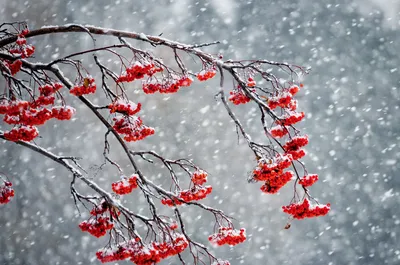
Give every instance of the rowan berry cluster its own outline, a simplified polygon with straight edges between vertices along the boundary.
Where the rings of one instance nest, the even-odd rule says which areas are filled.
[[[30,141],[38,136],[38,130],[36,126],[45,124],[49,120],[53,118],[60,120],[70,120],[75,112],[74,108],[67,106],[54,106],[55,98],[54,94],[63,87],[60,83],[48,83],[38,88],[39,94],[37,97],[32,94],[31,101],[27,101],[13,98],[13,99],[4,98],[0,100],[0,114],[5,115],[3,119],[4,122],[11,125],[17,125],[13,129],[4,133],[6,140],[15,141],[21,140],[26,141]],[[45,106],[48,105],[54,105],[50,108]]]
[[[96,252],[96,256],[102,263],[118,261],[129,259],[133,262],[138,265],[152,265],[159,262],[164,259],[173,256],[177,255],[181,253],[188,247],[189,243],[183,235],[177,234],[173,234],[171,239],[169,241],[159,242],[154,241],[148,244],[144,244],[138,240],[134,239],[124,243],[118,245],[111,248],[107,248],[101,249]]]
[[[299,87],[296,85],[292,85],[292,86],[283,90],[278,92],[276,96],[268,98],[267,103],[268,101],[268,105],[272,110],[278,107],[280,107],[284,109],[289,109],[293,111],[296,110],[297,106],[297,101],[293,99],[293,96],[299,91]]]
[[[113,224],[108,217],[103,216],[95,217],[91,216],[88,220],[84,221],[79,224],[80,229],[84,232],[88,232],[92,235],[98,238],[103,236],[108,232],[106,231],[112,229],[114,225]]]
[[[134,188],[135,190],[138,186],[137,179],[138,179],[138,175],[135,174],[128,178],[124,177],[123,178],[123,179],[119,181],[112,183],[112,189],[116,194],[123,195],[131,193]]]
[[[304,112],[299,112],[301,113],[296,112],[297,106],[297,100],[293,99],[293,96],[299,91],[299,87],[296,85],[292,85],[291,87],[283,89],[282,91],[277,92],[275,96],[267,98],[267,102],[270,109],[273,110],[279,107],[285,111],[284,115],[283,115],[276,120],[276,124],[280,125],[289,126],[294,124],[302,120],[305,116]],[[270,133],[275,137],[281,137],[288,133],[282,128],[274,127],[273,133],[270,129]],[[300,86],[302,87],[302,83]]]
[[[255,80],[251,77],[249,77],[247,83],[247,87],[255,87],[256,85],[256,84]]]
[[[69,106],[55,106],[57,107],[52,107],[52,117],[57,119],[60,120],[70,120],[75,113],[75,109]]]
[[[278,119],[276,122],[277,124],[282,125],[289,126],[295,124],[299,122],[305,117],[305,113],[304,112],[300,112],[290,111],[288,112],[285,113],[285,114],[278,118]]]
[[[289,171],[285,172],[283,171],[290,166],[292,161],[292,155],[278,155],[274,161],[262,159],[260,159],[257,167],[253,171],[252,178],[256,181],[263,181],[265,182],[263,186],[261,186],[261,190],[266,193],[276,193],[293,178],[293,172]]]
[[[206,196],[212,192],[212,188],[211,186],[199,187],[201,186],[196,186],[193,188],[188,190],[184,190],[180,191],[178,196],[177,197],[185,202],[188,202],[200,200],[206,198]],[[169,206],[170,206],[180,205],[184,203],[182,202],[176,198],[171,199],[167,198],[165,198],[161,200],[162,204]]]
[[[289,133],[289,129],[284,126],[279,125],[275,126],[270,129],[269,128],[269,133],[270,133],[272,137],[277,138],[281,138]]]
[[[126,72],[122,74],[118,77],[117,82],[131,82],[138,79],[142,79],[145,75],[152,76],[156,73],[158,72],[162,72],[164,68],[156,66],[154,63],[150,62],[141,62],[137,61],[132,65],[131,66],[126,68]]]
[[[291,151],[295,151],[308,144],[309,140],[307,135],[303,136],[296,136],[291,139],[292,140],[287,141],[283,147],[284,148],[286,152]]]
[[[96,216],[100,215],[101,216],[105,216],[104,214],[108,213],[112,218],[117,218],[121,213],[117,208],[110,205],[106,200],[102,200],[99,204],[94,206],[90,212],[90,213],[92,216]]]
[[[32,56],[35,50],[35,47],[31,45],[28,45],[25,36],[29,33],[29,29],[23,29],[18,35],[14,48],[9,49],[8,52],[14,56],[22,58],[28,58]],[[22,66],[22,61],[18,60],[17,60],[12,63],[8,61],[5,61],[5,65],[9,68],[12,75],[14,75],[18,72],[19,72]]]
[[[258,161],[258,165],[253,171],[253,179],[257,181],[266,181],[274,177],[282,174],[284,169],[288,168],[291,164],[292,160],[292,156],[290,155],[278,155],[272,160],[261,159]]]
[[[42,125],[49,120],[53,118],[60,120],[70,120],[75,113],[75,109],[71,107],[67,106],[55,106],[50,109],[44,108],[38,108],[40,109],[31,108],[26,110],[22,110],[19,114],[15,113],[11,115],[10,114],[6,114],[3,121],[9,124],[16,125],[34,126],[38,125]]]
[[[318,182],[318,175],[316,174],[309,174],[307,175],[306,175],[300,179],[299,184],[305,187],[307,187],[312,186],[317,180]]]
[[[45,84],[44,86],[40,86],[38,89],[40,93],[38,97],[32,102],[30,103],[31,107],[35,107],[34,108],[47,105],[51,105],[55,103],[55,98],[54,94],[58,91],[63,87],[63,85],[59,83],[51,83],[49,84]]]
[[[140,117],[132,116],[121,116],[113,118],[114,122],[113,128],[120,134],[124,135],[124,139],[129,142],[132,141],[136,141],[144,139],[146,137],[155,133],[154,129],[150,127],[145,126],[142,121]]]
[[[10,100],[6,98],[2,98],[1,100],[0,98],[0,114],[5,115],[3,114],[11,115],[15,115],[19,114],[22,110],[28,109],[29,105],[30,105],[28,101],[24,101],[16,99],[14,100]]]
[[[54,94],[62,88],[64,86],[60,83],[52,83],[50,84],[46,84],[43,86],[41,86],[37,89],[40,91],[40,95],[45,96],[49,96]]]
[[[285,113],[276,119],[275,123],[276,125],[268,130],[269,134],[275,138],[281,138],[290,133],[289,128],[294,124],[302,120],[305,116],[304,112],[296,112],[297,106],[297,101],[293,99],[294,95],[299,92],[300,88],[296,85],[294,85],[279,92],[274,96],[267,99],[269,108],[273,110],[280,106]],[[266,163],[263,159],[264,164],[259,165],[253,172],[253,179],[258,180],[266,181],[261,190],[267,193],[275,193],[284,185],[293,178],[294,174],[290,171],[283,173],[282,168],[273,163]],[[314,217],[327,214],[331,205],[310,207],[307,198],[301,203],[294,203],[288,206],[283,207],[284,212],[290,214],[297,219],[301,219],[305,217]],[[291,161],[298,160],[305,156],[306,152],[302,148],[308,144],[308,138],[306,134],[305,136],[297,136],[291,137],[286,143],[281,145],[284,151],[285,157],[290,157]],[[306,175],[297,182],[304,187],[312,186],[318,179],[318,175],[315,174],[311,175]],[[291,164],[285,164],[289,167]],[[304,87],[301,83],[300,87]]]
[[[131,101],[121,99],[117,99],[112,103],[107,106],[110,110],[110,113],[116,113],[114,112],[120,113],[126,115],[134,115],[140,111],[141,109],[141,103],[136,104]]]
[[[250,102],[251,99],[244,94],[243,90],[239,87],[238,88],[232,91],[230,91],[230,95],[228,99],[230,101],[234,104],[237,105],[241,104],[245,104],[249,102]]]
[[[216,75],[216,70],[215,68],[211,68],[209,69],[204,69],[201,71],[196,75],[198,80],[201,81],[205,81],[212,78]]]
[[[243,228],[239,230],[236,230],[231,227],[220,227],[218,231],[219,232],[212,235],[207,239],[212,243],[219,246],[226,244],[233,246],[243,242],[246,240],[245,229]]]
[[[273,194],[276,193],[285,185],[291,180],[293,179],[294,175],[295,174],[291,171],[286,171],[288,172],[285,172],[280,175],[273,177],[265,182],[263,186],[260,187],[261,191],[265,193]]]
[[[182,76],[180,77],[176,76],[172,76],[166,81],[162,83],[155,81],[150,80],[146,81],[143,82],[142,87],[144,93],[148,94],[152,94],[156,92],[163,93],[163,94],[170,93],[175,93],[182,87],[187,87],[191,85],[193,81],[190,77],[186,76]]]
[[[329,211],[330,209],[330,205],[329,203],[325,205],[316,205],[312,206],[310,205],[310,201],[306,198],[305,198],[302,203],[293,203],[287,206],[283,206],[282,208],[284,212],[290,214],[293,218],[298,219],[310,218],[315,217],[322,216],[326,215]]]
[[[4,133],[6,140],[15,141],[21,140],[26,141],[30,141],[38,136],[38,129],[34,126],[43,125],[49,120],[53,118],[60,120],[70,120],[75,112],[74,108],[67,106],[53,106],[52,108],[44,107],[54,103],[54,93],[61,88],[61,84],[55,84],[48,84],[39,88],[40,94],[36,100],[33,96],[32,101],[27,101],[16,99],[11,100],[4,98],[0,100],[0,114],[5,115],[3,119],[4,122],[11,125],[18,125],[11,130]]]
[[[5,204],[11,201],[11,197],[14,197],[14,191],[12,188],[12,183],[8,181],[4,181],[3,185],[0,186],[0,204]]]
[[[94,78],[93,78],[90,76],[83,78],[81,82],[77,85],[76,85],[71,89],[69,90],[70,94],[77,96],[83,96],[81,95],[91,94],[96,92],[96,86]]]
[[[292,155],[293,160],[297,160],[305,156],[306,152],[300,148],[308,144],[308,138],[305,134],[305,136],[296,136],[287,142],[285,144],[283,147],[286,153]]]
[[[19,113],[20,114],[12,115],[6,114],[4,117],[3,121],[11,125],[18,125],[18,124],[22,125],[31,126],[42,125],[46,122],[52,118],[52,113],[51,109],[43,108],[34,109],[36,108],[29,108],[31,109],[24,110]]]
[[[207,183],[207,176],[208,176],[207,172],[206,172],[202,170],[198,170],[194,172],[193,173],[191,179],[194,184],[199,185],[203,185],[206,181]]]
[[[281,93],[276,97],[272,97],[268,99],[268,104],[269,108],[273,110],[274,109],[278,107],[285,108],[287,108],[290,103],[292,99],[292,94],[286,91]]]
[[[19,72],[21,70],[22,66],[22,61],[20,60],[15,60],[15,61],[11,63],[6,61],[5,64],[5,65],[10,71],[11,75],[13,75],[13,76]]]
[[[16,142],[17,141],[21,140],[22,141],[31,141],[37,137],[38,135],[38,131],[36,127],[34,126],[26,126],[22,125],[17,127],[16,127],[9,131],[4,132],[4,136],[7,140]]]
[[[172,222],[169,226],[170,229],[172,230],[176,230],[178,227],[178,223],[174,221],[175,222]]]
[[[94,216],[103,214],[104,213],[109,209],[109,204],[104,200],[99,204],[94,207],[93,208],[90,212],[90,214]]]

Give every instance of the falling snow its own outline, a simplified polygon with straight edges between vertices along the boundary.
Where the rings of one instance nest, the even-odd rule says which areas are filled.
[[[305,90],[298,93],[299,108],[307,115],[299,128],[309,136],[308,155],[304,160],[309,172],[317,172],[321,181],[311,188],[323,202],[331,202],[331,212],[326,216],[311,220],[293,221],[290,229],[284,229],[288,221],[279,206],[287,204],[292,190],[283,188],[277,196],[262,194],[256,185],[246,182],[255,162],[244,141],[238,139],[234,126],[224,108],[214,97],[218,92],[218,80],[197,84],[171,95],[146,95],[131,92],[131,101],[143,103],[142,112],[147,124],[155,128],[157,135],[134,146],[141,150],[153,149],[171,158],[190,157],[209,173],[208,180],[215,190],[204,202],[209,205],[216,205],[238,221],[246,230],[248,241],[235,247],[211,248],[216,256],[233,264],[281,265],[348,264],[354,265],[375,264],[400,264],[399,238],[400,234],[400,164],[400,82],[398,68],[400,64],[400,2],[388,0],[349,0],[309,1],[299,0],[243,1],[235,0],[213,1],[172,0],[168,1],[147,0],[85,1],[40,1],[0,0],[1,22],[26,21],[31,28],[78,23],[138,32],[143,40],[147,33],[190,44],[221,41],[219,45],[201,48],[213,54],[223,54],[223,59],[265,59],[288,62],[312,67],[310,74],[304,77]],[[0,205],[0,264],[100,264],[93,254],[106,243],[95,240],[80,232],[78,225],[82,218],[74,207],[69,189],[71,175],[53,162],[11,143],[2,142],[0,172],[7,172],[17,193],[12,204]],[[102,163],[104,133],[94,117],[69,97],[77,111],[76,118],[66,126],[57,123],[41,128],[41,144],[57,154],[71,154],[84,158],[82,163],[99,185],[106,186],[119,179],[119,173],[114,167],[97,173],[93,166]],[[34,37],[36,60],[44,61],[92,47],[92,40],[83,34],[59,34],[49,37]],[[188,208],[183,216],[189,224],[186,230],[205,245],[214,218]],[[234,109],[255,141],[266,139],[255,120],[251,106],[238,105]],[[138,196],[123,202],[138,213],[147,212],[145,199]],[[112,156],[127,168],[128,163],[118,150],[112,150]],[[149,170],[155,182],[163,184],[163,173]],[[160,264],[178,264],[172,258]],[[82,57],[86,64],[92,57]],[[226,81],[227,91],[232,90]]]

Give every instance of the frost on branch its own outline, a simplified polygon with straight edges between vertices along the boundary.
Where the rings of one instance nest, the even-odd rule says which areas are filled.
[[[209,245],[235,245],[246,241],[245,228],[236,229],[230,217],[222,211],[203,204],[202,200],[215,191],[208,183],[208,173],[189,159],[168,159],[152,150],[140,151],[140,143],[157,132],[139,116],[146,111],[147,106],[130,97],[131,89],[126,87],[128,83],[149,97],[155,93],[179,93],[180,89],[218,77],[220,82],[219,91],[215,91],[240,134],[253,152],[256,162],[248,181],[260,183],[261,193],[276,194],[283,187],[294,180],[294,195],[289,205],[282,208],[294,220],[327,215],[331,205],[320,205],[310,194],[308,188],[318,181],[318,174],[309,174],[301,160],[306,154],[304,148],[308,143],[308,137],[295,128],[296,124],[305,118],[305,113],[298,110],[298,102],[294,97],[301,92],[303,85],[300,81],[307,71],[301,66],[264,60],[222,60],[222,55],[216,57],[199,49],[216,43],[189,45],[154,36],[81,25],[52,26],[37,30],[29,31],[25,23],[5,23],[0,26],[0,71],[6,87],[0,96],[0,112],[6,125],[0,133],[0,137],[31,149],[63,166],[73,174],[70,191],[78,209],[86,209],[89,216],[78,225],[81,230],[97,238],[107,236],[109,240],[106,246],[97,251],[96,256],[100,262],[113,262],[127,259],[136,264],[153,264],[172,256],[183,264],[187,264],[183,257],[190,256],[193,264],[229,265],[228,261],[217,259],[209,249]],[[103,125],[104,140],[103,163],[100,168],[107,166],[115,167],[121,177],[110,177],[113,182],[111,186],[100,187],[80,164],[78,158],[71,156],[59,156],[39,146],[40,142],[38,127],[45,125],[51,119],[67,122],[73,118],[77,110],[67,104],[67,98],[73,96],[98,118],[98,122]],[[92,49],[80,51],[45,63],[34,62],[33,54],[39,52],[29,42],[30,37],[61,32],[82,32],[86,34],[108,35],[115,38],[116,43],[109,46],[94,45]],[[185,228],[189,225],[180,211],[183,206],[194,207],[213,216],[215,222],[208,238],[200,239],[203,244],[194,240]],[[265,138],[265,143],[255,143],[233,111],[241,111],[241,104],[254,104],[259,110],[260,128]],[[170,185],[164,188],[143,173],[138,164],[138,160],[146,161],[156,167],[158,163],[167,174]],[[147,216],[139,214],[121,203],[119,198],[134,195],[144,197],[149,209]],[[109,155],[112,147],[109,137],[114,137],[130,163],[129,175],[124,174],[124,169]],[[2,179],[0,185],[0,204],[8,203],[14,195],[11,182]],[[167,65],[155,55],[159,46],[165,46],[176,63]],[[86,54],[92,54],[97,71],[87,69],[79,58]],[[118,70],[102,63],[102,55],[113,56],[118,63]],[[78,181],[87,185],[96,195],[83,195],[75,186]],[[129,39],[150,43],[148,50],[140,50],[125,40]],[[201,66],[191,70],[184,62],[186,57],[194,60]],[[73,78],[68,79],[64,73],[66,66],[73,69]],[[225,96],[225,82],[231,83],[228,100]],[[161,216],[159,207],[163,207],[170,214]],[[92,98],[100,99],[101,105],[92,104]],[[127,51],[129,56],[121,55],[122,50]],[[301,193],[296,189],[299,185],[302,189]]]

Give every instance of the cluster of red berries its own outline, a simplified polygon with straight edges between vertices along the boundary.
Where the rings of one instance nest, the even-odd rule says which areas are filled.
[[[302,178],[300,179],[299,184],[305,187],[307,187],[312,186],[317,180],[318,182],[318,175],[316,174],[310,174],[306,175]]]
[[[300,148],[308,144],[308,138],[305,134],[305,136],[298,136],[294,137],[286,143],[283,147],[286,153],[292,155],[293,160],[297,160],[305,156],[306,152]]]
[[[116,218],[122,213],[115,207],[112,207],[107,201],[103,200],[98,204],[99,205],[94,206],[92,210],[90,212],[91,215],[94,216],[102,215],[108,211],[111,217]]]
[[[101,249],[96,252],[96,256],[99,261],[103,263],[110,262],[121,261],[130,258],[131,254],[134,251],[127,247],[127,244],[122,244],[112,248],[102,249]]]
[[[52,118],[52,112],[50,109],[44,108],[37,109],[33,108],[31,108],[27,110],[23,110],[17,115],[12,115],[6,114],[4,117],[3,121],[7,123],[7,124],[18,125],[18,124],[25,125],[29,126],[42,125],[46,122]]]
[[[296,136],[291,139],[292,140],[287,141],[283,147],[284,148],[286,152],[291,151],[295,151],[308,144],[309,140],[307,135],[303,136]]]
[[[112,229],[114,225],[112,222],[113,218],[117,218],[120,214],[119,210],[109,204],[106,200],[102,200],[99,204],[94,206],[90,212],[91,216],[89,219],[84,221],[79,224],[80,229],[84,232],[88,232],[94,236],[99,238],[105,235],[108,230]],[[108,210],[110,217],[106,215]]]
[[[172,77],[167,81],[163,83],[153,82],[143,82],[142,87],[144,93],[148,94],[152,94],[156,92],[167,94],[165,93],[175,93],[182,87],[187,87],[191,85],[193,81],[190,77],[186,76],[181,76],[183,77]]]
[[[289,126],[294,124],[302,120],[305,116],[304,112],[299,112],[301,113],[296,112],[297,106],[298,105],[297,100],[293,100],[293,96],[299,91],[299,87],[296,85],[292,85],[291,87],[287,88],[282,91],[278,92],[276,96],[268,98],[267,100],[269,108],[272,110],[278,107],[282,108],[285,112],[285,114],[278,118],[276,121],[277,126],[273,127],[269,131],[273,137],[280,138],[287,134],[289,132],[285,126]],[[300,87],[304,86],[301,83]]]
[[[60,83],[49,83],[51,84],[46,84],[43,86],[41,86],[38,88],[41,96],[46,96],[46,97],[54,94],[62,88],[64,86]]]
[[[292,156],[290,155],[279,155],[275,157],[274,161],[266,161],[265,159],[261,159],[258,161],[258,165],[253,171],[253,179],[257,181],[267,181],[272,179],[282,174],[283,174],[283,170],[287,168],[291,165],[292,161]]]
[[[116,113],[114,112],[120,113],[126,115],[134,115],[140,111],[141,109],[141,103],[136,104],[132,102],[127,100],[117,99],[117,100],[107,106],[110,110],[110,113]]]
[[[6,139],[13,141],[23,140],[24,141],[30,141],[39,135],[36,126],[45,124],[50,119],[55,118],[61,120],[70,120],[75,112],[74,108],[67,106],[54,106],[51,108],[44,107],[54,103],[54,98],[53,94],[61,88],[61,84],[55,83],[57,84],[48,84],[39,88],[40,94],[38,98],[32,100],[31,102],[17,99],[10,100],[6,98],[0,99],[0,114],[5,115],[3,119],[4,122],[11,125],[18,125],[11,130],[12,131],[5,132]]]
[[[25,35],[29,33],[29,29],[25,29],[18,34],[18,36],[15,47],[7,51],[11,54],[21,58],[27,58],[33,55],[34,51],[35,51],[35,47],[31,45],[27,45]],[[13,62],[11,62],[7,60],[1,60],[3,61],[5,66],[9,69],[12,75],[14,75],[20,71],[22,67],[22,61],[20,60],[16,60]]]
[[[123,179],[117,182],[112,183],[112,189],[116,194],[123,195],[131,193],[134,188],[135,190],[138,186],[137,179],[138,179],[138,175],[135,174],[128,178],[128,179],[124,177]]]
[[[160,67],[156,67],[154,63],[146,62],[143,63],[139,62],[135,62],[133,65],[127,68],[125,73],[118,77],[117,82],[131,82],[138,79],[142,79],[145,75],[152,76],[156,73],[158,72],[162,72],[164,68]]]
[[[10,53],[14,55],[19,56],[22,58],[27,58],[33,55],[34,51],[35,51],[35,47],[31,45],[27,45],[27,41],[25,36],[29,33],[29,30],[28,29],[24,29],[19,33],[17,38],[16,43],[17,46],[14,48],[9,50]]]
[[[230,95],[228,99],[234,104],[237,105],[242,104],[246,104],[246,103],[250,102],[251,99],[244,94],[244,93],[240,87],[238,87],[238,88],[232,91],[230,91]]]
[[[30,105],[28,101],[24,101],[16,99],[14,100],[10,100],[6,98],[2,98],[1,100],[0,98],[0,114],[16,115],[20,113],[23,110],[28,109],[29,105]]]
[[[206,196],[212,192],[212,188],[211,186],[207,186],[203,187],[196,186],[193,188],[188,190],[184,190],[180,191],[178,196],[176,196],[185,202],[189,202],[206,198]],[[184,203],[182,202],[176,198],[173,199],[165,198],[161,200],[161,203],[168,206],[171,206],[180,205]]]
[[[309,201],[306,197],[302,203],[293,203],[287,206],[283,206],[282,208],[284,212],[290,214],[293,218],[298,219],[310,218],[315,217],[322,216],[326,215],[329,211],[330,209],[330,205],[329,203],[325,205],[319,205],[311,206]]]
[[[253,170],[253,174],[252,178],[257,181],[265,181],[264,185],[260,188],[262,192],[271,194],[276,193],[284,186],[293,178],[293,172],[290,171],[284,172],[284,169],[288,168],[291,165],[292,159],[291,155],[284,155],[282,156],[277,156],[275,160],[269,163],[264,159],[259,160],[258,166]]]
[[[94,217],[93,216],[88,219],[88,220],[84,221],[79,224],[80,229],[84,232],[88,232],[92,235],[98,238],[103,236],[108,232],[106,231],[112,229],[114,225],[113,224],[108,217],[101,216],[97,217],[98,216]]]
[[[70,120],[75,113],[75,109],[71,107],[67,106],[55,106],[50,109],[44,108],[35,109],[37,108],[31,108],[26,110],[22,110],[18,113],[6,114],[3,121],[9,124],[16,125],[22,125],[31,126],[42,125],[50,119],[55,118],[61,120]]]
[[[290,133],[288,127],[302,120],[305,116],[304,112],[296,112],[297,106],[297,101],[292,98],[301,89],[296,85],[292,85],[292,86],[279,92],[275,97],[268,98],[267,102],[270,109],[274,109],[278,107],[282,108],[285,113],[275,121],[276,125],[269,130],[270,135],[275,138],[281,138]],[[253,173],[253,178],[256,180],[266,180],[265,184],[261,187],[262,192],[274,193],[287,182],[293,178],[293,172],[287,172],[283,173],[282,169],[276,167],[275,163],[269,163],[271,164],[262,165],[255,169]],[[303,203],[293,204],[283,207],[284,212],[291,214],[293,218],[300,219],[307,217],[314,217],[324,215],[329,211],[330,204],[320,206],[310,207],[309,201],[306,198]],[[308,136],[295,136],[289,140],[282,146],[286,156],[291,157],[292,160],[298,160],[305,156],[306,152],[302,148],[308,144]],[[299,184],[305,187],[313,185],[318,179],[318,175],[315,174],[311,175],[307,175],[299,180]],[[299,87],[304,87],[301,83]],[[262,175],[260,172],[267,173]]]
[[[274,109],[278,107],[285,108],[287,108],[290,103],[292,99],[292,94],[286,91],[281,93],[276,97],[272,97],[268,99],[268,105],[270,109]]]
[[[22,126],[14,127],[12,130],[4,132],[4,136],[7,140],[16,142],[20,140],[23,141],[31,141],[37,137],[39,132],[38,133],[38,129],[34,126],[30,126],[20,125]]]
[[[39,97],[38,97],[32,102],[30,104],[31,107],[36,108],[41,106],[50,105],[54,104],[55,100],[55,98],[54,94],[63,87],[63,85],[59,83],[53,83],[49,84],[45,84],[45,85],[38,88],[40,93]]]
[[[14,197],[14,191],[12,188],[12,183],[8,181],[4,181],[4,183],[1,187],[0,185],[0,204],[5,204],[11,201],[11,197]]]
[[[5,66],[8,68],[13,76],[21,70],[22,66],[22,61],[20,60],[15,60],[15,61],[11,63],[7,62],[5,62]]]
[[[136,141],[141,140],[150,135],[153,135],[155,132],[153,128],[145,126],[140,118],[141,117],[131,116],[124,116],[120,117],[113,118],[114,122],[113,128],[120,134],[124,135],[124,139],[129,142],[132,141]]]
[[[67,106],[54,106],[51,108],[47,108],[44,106],[54,104],[55,99],[54,94],[63,87],[61,83],[48,83],[38,88],[40,94],[36,99],[34,96],[31,102],[15,99],[11,100],[5,99],[0,100],[0,114],[5,114],[3,121],[12,125],[19,125],[19,126],[10,131],[5,133],[8,140],[16,141],[19,140],[30,141],[39,135],[36,126],[45,124],[49,120],[53,118],[60,120],[70,120],[75,112],[74,108]]]
[[[80,96],[88,94],[95,93],[96,89],[95,79],[89,76],[84,78],[83,79],[80,83],[81,84],[76,85],[71,89],[70,89],[69,93],[76,96]]]
[[[172,240],[164,242],[152,242],[148,244],[142,244],[136,239],[120,244],[112,248],[108,248],[102,249],[96,252],[96,256],[102,263],[109,262],[120,261],[124,260],[129,259],[133,262],[138,265],[152,265],[159,262],[164,259],[168,257],[177,255],[183,252],[188,246],[188,242],[184,236],[180,235],[173,235]]]
[[[175,221],[173,222],[169,225],[170,230],[171,229],[172,230],[176,230],[178,227],[178,223]]]
[[[289,89],[289,93],[293,95],[293,96],[299,92],[301,86],[302,89],[303,85],[301,82],[299,86],[295,85],[292,85]]]
[[[218,233],[216,233],[208,237],[208,239],[210,242],[219,246],[226,244],[233,246],[243,242],[246,240],[245,229],[243,228],[239,230],[234,230],[233,228],[229,227],[220,227]]]
[[[269,133],[270,133],[272,137],[277,138],[281,138],[289,133],[289,129],[284,126],[279,125],[275,126],[270,129],[269,128]]]
[[[283,155],[277,155],[274,159],[274,161],[270,160],[261,159],[258,161],[258,165],[253,171],[252,179],[256,181],[264,181],[265,183],[260,188],[262,192],[271,194],[276,193],[284,186],[293,178],[293,171],[288,171],[284,172],[285,169],[289,167],[292,163],[293,159],[290,154],[285,154]]]
[[[276,122],[277,124],[289,126],[295,124],[299,122],[305,117],[305,113],[303,112],[298,112],[290,111],[281,116]]]
[[[38,130],[35,126],[28,126],[22,125],[17,127],[16,127],[9,131],[4,132],[4,136],[7,140],[15,142],[20,141],[24,141],[28,142],[33,140],[34,139],[39,135],[39,131]]]
[[[251,77],[249,77],[247,83],[247,87],[255,87],[256,85],[256,84],[255,80]]]
[[[125,115],[113,118],[114,122],[113,128],[120,134],[124,135],[124,140],[129,142],[141,140],[150,135],[154,134],[155,132],[153,128],[145,126],[142,121],[140,117],[132,116],[138,113],[141,109],[141,103],[136,104],[130,101],[121,99],[117,99],[111,104],[107,106],[110,110],[111,113],[120,113]]]
[[[191,179],[194,184],[199,185],[203,185],[206,181],[207,183],[207,176],[208,176],[207,172],[206,172],[202,170],[195,170],[197,171],[193,172]]]
[[[39,96],[35,99],[34,96],[31,102],[26,101],[17,99],[10,100],[6,98],[0,99],[0,114],[15,115],[19,115],[23,110],[39,108],[48,105],[54,104],[55,99],[54,94],[63,86],[59,83],[52,83],[48,84],[39,87],[39,92],[40,92]]]
[[[291,171],[288,171],[274,177],[271,177],[269,180],[265,181],[264,185],[260,188],[262,192],[272,194],[276,193],[291,180],[293,179],[294,175],[295,174]]]
[[[19,54],[21,57],[22,58],[27,58],[33,55],[34,51],[35,51],[35,47],[31,45],[27,45],[27,42],[25,36],[29,33],[29,29],[25,29],[19,33],[17,38],[16,43],[18,46],[18,48],[10,50],[10,54],[11,53],[15,55]]]
[[[75,113],[75,109],[69,106],[55,106],[57,107],[52,107],[52,117],[57,119],[60,120],[70,120]]]
[[[297,109],[297,101],[293,99],[293,97],[299,90],[299,86],[295,85],[292,85],[292,86],[279,92],[276,96],[268,98],[268,106],[272,109],[276,109],[274,108],[280,107],[284,109],[288,109],[293,111]],[[303,87],[302,83],[301,85],[300,83],[300,87]]]
[[[104,213],[109,209],[109,205],[104,199],[100,204],[96,205],[90,212],[90,214],[94,216],[103,214]]]
[[[216,71],[215,68],[210,68],[212,69],[204,69],[201,71],[196,75],[198,80],[201,81],[205,81],[212,78],[216,75]]]

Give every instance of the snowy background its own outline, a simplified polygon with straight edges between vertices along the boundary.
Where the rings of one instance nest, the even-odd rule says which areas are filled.
[[[241,59],[265,59],[291,62],[312,67],[312,73],[304,80],[305,90],[298,96],[300,109],[306,112],[308,118],[297,127],[310,136],[305,162],[310,172],[319,174],[321,180],[310,190],[322,203],[332,203],[332,211],[325,217],[294,222],[291,229],[283,230],[288,218],[279,208],[291,200],[291,187],[286,187],[277,195],[262,195],[257,184],[247,184],[246,177],[257,164],[243,140],[238,143],[234,127],[222,105],[214,99],[216,80],[196,85],[172,95],[155,95],[145,96],[132,86],[131,100],[142,102],[144,118],[147,124],[156,128],[156,135],[131,146],[140,150],[151,148],[169,158],[190,157],[210,173],[210,182],[214,187],[213,196],[205,200],[207,204],[217,206],[238,220],[237,226],[247,228],[248,241],[234,248],[224,247],[213,249],[218,257],[230,260],[231,264],[333,264],[400,264],[399,160],[400,120],[399,66],[400,62],[400,2],[387,0],[343,0],[313,1],[309,0],[251,1],[228,0],[214,1],[167,1],[161,0],[133,1],[124,0],[56,1],[0,0],[1,22],[27,21],[31,29],[47,25],[79,23],[147,33],[194,44],[220,39],[222,45],[206,48],[211,53],[224,53],[224,58]],[[11,143],[1,142],[0,171],[5,172],[15,184],[16,196],[10,204],[0,206],[0,264],[99,264],[93,254],[107,243],[80,232],[78,225],[84,218],[77,215],[69,190],[70,174],[51,161]],[[81,156],[87,168],[100,164],[104,131],[95,118],[70,97],[66,99],[78,110],[77,119],[70,123],[50,122],[40,129],[42,137],[37,142],[56,153]],[[75,51],[91,47],[91,40],[84,34],[59,34],[30,40],[36,45],[36,59],[44,62]],[[194,238],[204,243],[212,228],[211,217],[194,209],[187,209],[184,214]],[[235,107],[249,134],[261,141],[263,134],[253,105]],[[95,180],[105,187],[118,178],[117,170],[110,168],[96,175]],[[139,212],[144,206],[142,199],[130,197],[126,204]],[[125,167],[127,162],[116,147],[112,156]],[[154,174],[154,180],[163,183],[163,175],[148,168],[148,174]],[[177,264],[172,257],[162,264]],[[113,41],[99,37],[99,41]]]

